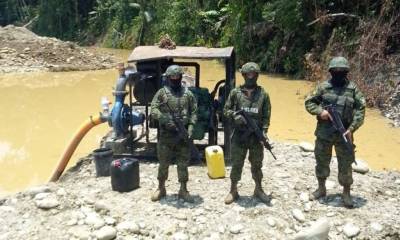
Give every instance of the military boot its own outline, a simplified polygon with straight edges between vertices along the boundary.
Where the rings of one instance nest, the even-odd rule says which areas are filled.
[[[322,197],[325,197],[326,195],[326,188],[325,184],[326,180],[325,178],[318,178],[318,189],[312,193],[311,197],[310,195],[310,200],[316,200]]]
[[[179,199],[183,199],[186,202],[193,203],[194,201],[193,197],[190,195],[187,189],[187,183],[185,182],[181,182],[180,189],[178,193],[178,197]]]
[[[353,202],[352,198],[350,194],[350,185],[346,185],[344,186],[343,187],[343,192],[342,197],[343,203],[346,208],[353,208]]]
[[[237,182],[231,182],[231,187],[230,191],[226,197],[225,200],[225,204],[230,204],[232,203],[239,198],[239,195],[237,189]]]
[[[257,180],[256,182],[255,180],[255,187],[254,194],[253,196],[258,199],[262,202],[268,204],[270,202],[270,198],[266,195],[262,188],[261,184],[261,180]]]
[[[162,198],[166,196],[166,194],[165,181],[163,180],[159,180],[159,186],[157,190],[152,194],[151,199],[153,202],[158,201]]]

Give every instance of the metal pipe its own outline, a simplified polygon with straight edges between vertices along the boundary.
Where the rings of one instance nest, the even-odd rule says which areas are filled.
[[[129,82],[130,90],[130,98],[132,93],[131,87],[134,81],[140,77],[140,73],[130,70],[126,70],[124,74],[120,75],[117,81],[115,89],[113,93],[115,97],[115,102],[113,107],[111,111],[111,122],[110,126],[112,126],[117,137],[119,137],[123,135],[125,131],[124,123],[122,120],[123,116],[121,111],[123,111],[125,98],[127,93],[126,86]]]
[[[79,128],[65,150],[56,168],[51,177],[50,182],[54,182],[57,181],[64,171],[69,161],[77,147],[83,138],[94,126],[98,125],[107,121],[107,118],[103,117],[100,113],[99,115],[94,117],[90,116],[90,118],[82,124]]]
[[[115,90],[113,93],[115,97],[115,102],[111,112],[111,122],[115,132],[117,136],[122,134],[123,128],[121,118],[121,111],[123,107],[124,103],[124,100],[127,93],[127,91],[125,90],[128,78],[127,78],[125,74],[122,74],[118,79],[116,85]]]

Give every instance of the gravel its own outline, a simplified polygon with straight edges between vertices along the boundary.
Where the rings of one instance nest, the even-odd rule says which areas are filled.
[[[315,160],[313,156],[305,158],[301,155],[305,152],[297,145],[285,143],[275,143],[274,150],[280,161],[273,161],[266,153],[263,187],[272,197],[271,206],[264,204],[252,197],[254,186],[248,161],[245,164],[239,188],[240,199],[231,205],[224,205],[224,198],[229,190],[230,179],[208,179],[206,166],[196,165],[189,168],[190,179],[188,186],[190,193],[194,195],[195,203],[185,203],[178,200],[177,195],[179,188],[175,165],[170,166],[170,175],[166,184],[167,190],[167,197],[159,202],[152,202],[149,198],[157,186],[157,163],[142,161],[140,168],[141,187],[125,194],[112,191],[109,177],[95,177],[95,167],[91,156],[83,158],[78,165],[65,173],[57,184],[47,184],[0,199],[0,239],[46,239],[50,236],[54,239],[219,239],[296,239],[325,239],[327,231],[331,240],[350,238],[363,239],[400,239],[400,195],[399,172],[391,171],[370,171],[364,174],[354,173],[354,184],[351,189],[355,204],[355,209],[347,209],[343,207],[340,194],[342,189],[337,181],[337,165],[332,163],[328,195],[318,201],[308,201],[307,196],[317,186],[314,172]],[[51,208],[40,208],[36,202],[48,199],[57,200],[58,205]],[[321,233],[322,238],[303,238],[315,234]],[[232,167],[226,166],[228,177]]]

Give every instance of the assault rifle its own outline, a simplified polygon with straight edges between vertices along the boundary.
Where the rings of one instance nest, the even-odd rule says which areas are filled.
[[[190,148],[193,153],[194,153],[196,162],[200,162],[200,154],[198,150],[194,144],[192,139],[189,138],[189,134],[180,118],[179,118],[170,106],[167,101],[166,101],[161,104],[165,104],[175,126],[176,127],[179,139],[181,139],[186,142],[188,142]]]
[[[335,104],[331,104],[326,106],[325,107],[325,108],[329,113],[331,117],[330,121],[331,120],[333,128],[338,131],[341,135],[349,152],[352,154],[354,154],[354,147],[352,141],[345,133],[347,131],[343,124],[343,123],[337,110]]]
[[[262,131],[258,126],[254,120],[242,109],[240,110],[235,112],[236,115],[240,115],[243,116],[246,122],[246,125],[250,133],[254,133],[259,141],[261,141],[266,149],[269,151],[275,160],[277,159],[273,152],[272,151],[272,147],[269,142],[269,141],[264,135]]]

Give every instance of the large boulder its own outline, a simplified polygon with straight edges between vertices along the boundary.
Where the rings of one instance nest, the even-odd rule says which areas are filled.
[[[362,160],[358,159],[357,160],[356,158],[355,163],[352,163],[352,167],[353,171],[359,173],[364,174],[368,172],[369,172],[369,168],[367,163]]]
[[[301,231],[297,234],[294,236],[294,240],[312,240],[316,239],[320,240],[324,240],[328,239],[328,235],[330,230],[330,224],[327,218],[324,217],[319,219],[313,224],[308,228]]]

